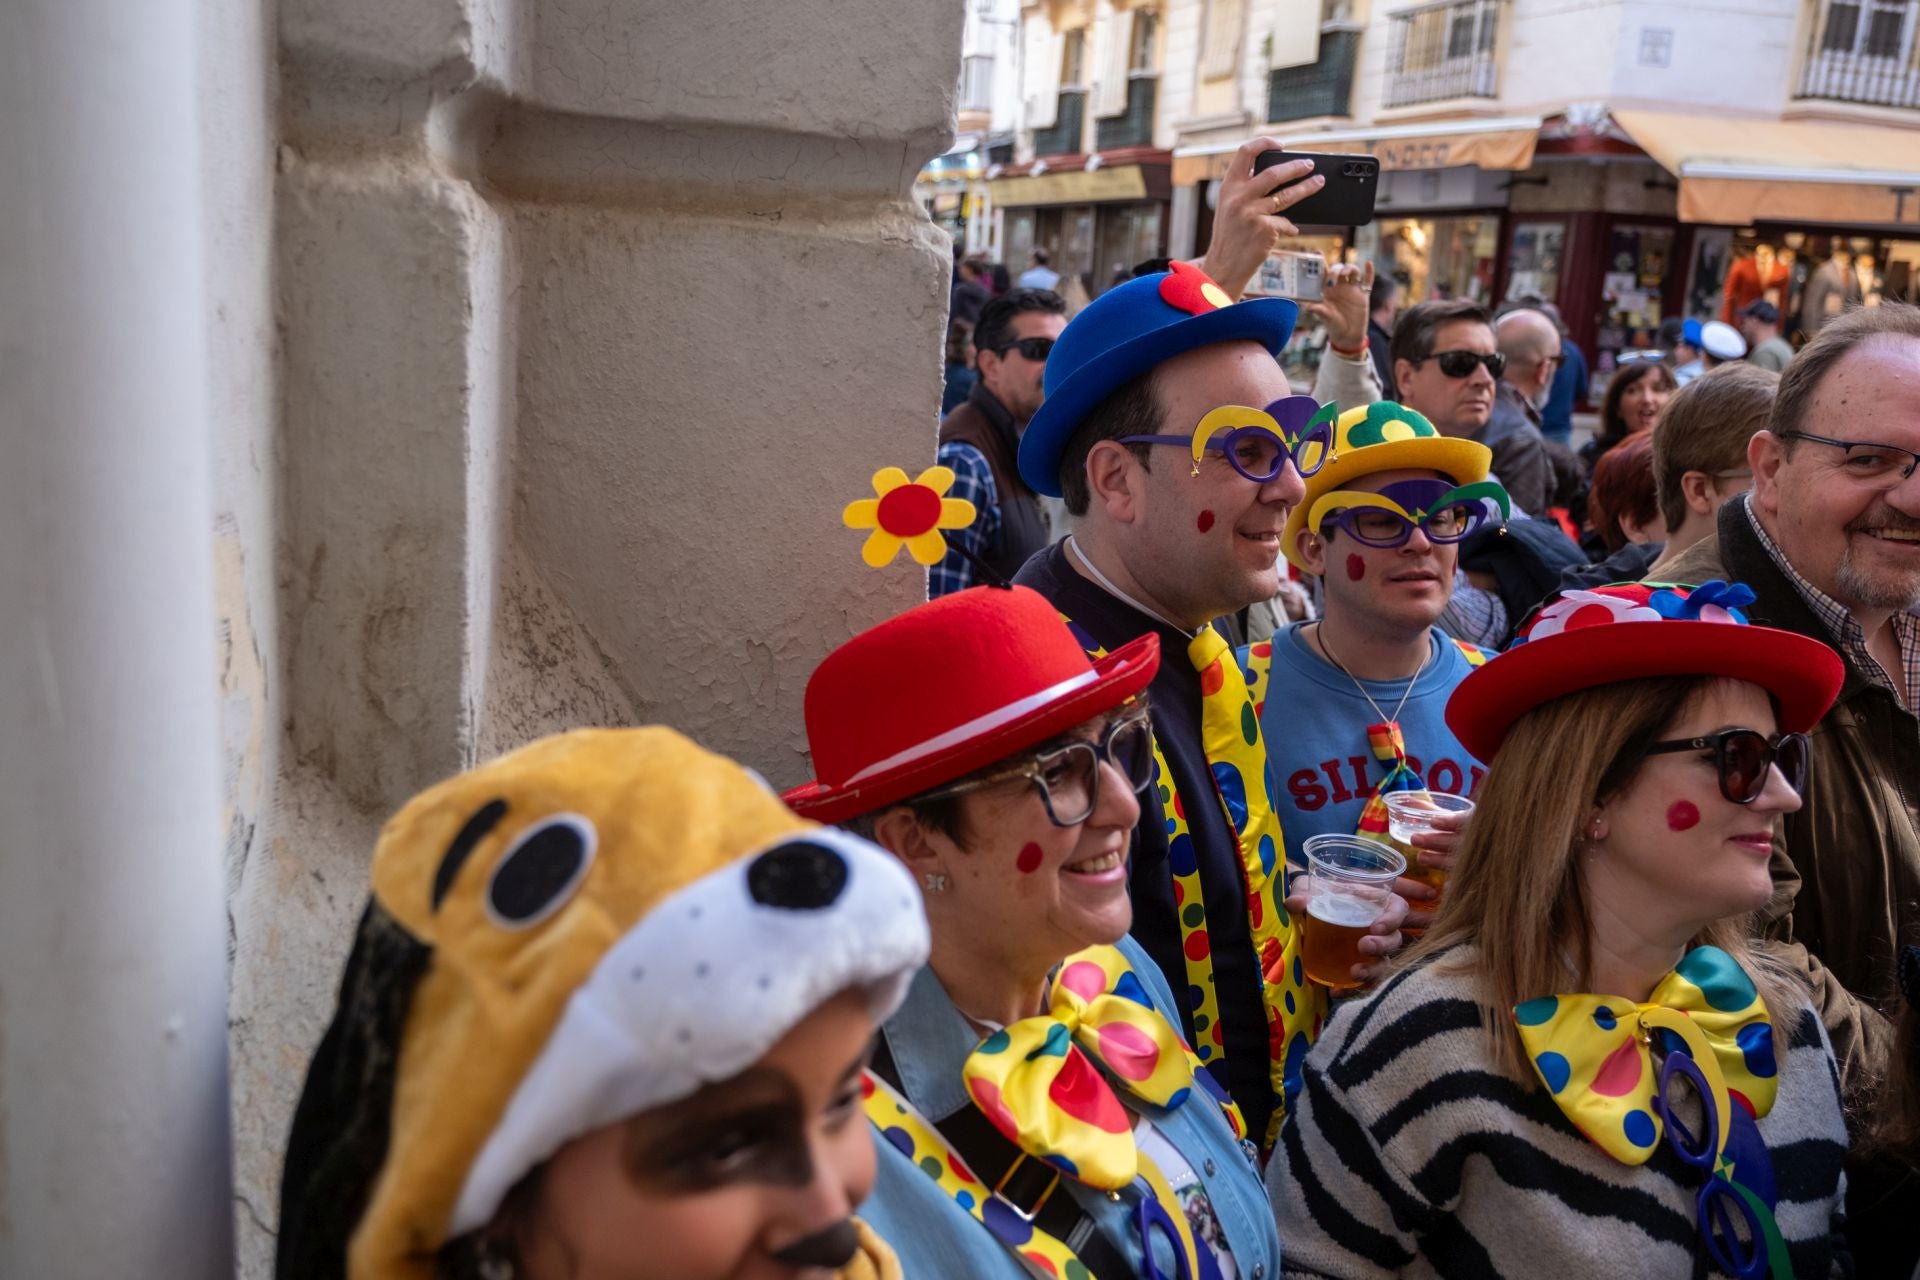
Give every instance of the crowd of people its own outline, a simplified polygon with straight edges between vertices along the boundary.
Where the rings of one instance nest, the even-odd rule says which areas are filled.
[[[841,643],[808,678],[804,718],[815,778],[782,793],[668,728],[574,731],[538,742],[426,791],[386,825],[372,859],[372,896],[288,1140],[278,1251],[282,1277],[1181,1277],[1895,1277],[1920,1273],[1920,672],[1920,311],[1891,304],[1837,316],[1779,372],[1737,357],[1682,381],[1664,359],[1622,365],[1585,465],[1547,419],[1571,353],[1551,311],[1443,301],[1405,307],[1367,266],[1334,265],[1316,310],[1329,340],[1312,395],[1296,394],[1277,360],[1301,310],[1282,298],[1234,299],[1311,183],[1295,165],[1253,173],[1260,139],[1236,155],[1207,257],[1131,277],[1075,311],[1038,275],[982,296],[968,332],[976,378],[940,429],[946,498],[976,510],[932,572],[932,599]]]

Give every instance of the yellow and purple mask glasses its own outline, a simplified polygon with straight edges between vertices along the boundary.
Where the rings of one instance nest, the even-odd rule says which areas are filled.
[[[1198,476],[1200,459],[1209,451],[1220,453],[1241,476],[1261,485],[1275,479],[1290,460],[1303,477],[1314,474],[1332,455],[1334,421],[1340,412],[1336,404],[1321,405],[1310,396],[1298,395],[1277,400],[1262,410],[1240,405],[1223,405],[1206,413],[1189,436],[1157,434],[1121,437],[1119,443],[1183,445],[1190,449],[1193,463],[1192,475]]]
[[[1496,482],[1488,480],[1458,487],[1445,479],[1409,479],[1389,485],[1378,492],[1336,490],[1320,496],[1308,514],[1308,528],[1318,535],[1329,522],[1362,544],[1378,548],[1397,548],[1406,544],[1417,526],[1433,544],[1453,544],[1462,540],[1491,520],[1505,521],[1512,509],[1506,491]]]

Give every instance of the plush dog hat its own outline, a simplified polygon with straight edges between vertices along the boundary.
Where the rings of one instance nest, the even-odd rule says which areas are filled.
[[[282,1196],[278,1276],[428,1279],[445,1242],[488,1223],[512,1186],[572,1138],[737,1075],[839,991],[865,988],[876,1022],[892,1012],[930,947],[922,906],[908,873],[878,847],[795,817],[755,775],[663,728],[577,731],[544,740],[429,789],[388,823],[373,854],[373,893],[342,983],[338,1011],[312,1063],[290,1137]]]

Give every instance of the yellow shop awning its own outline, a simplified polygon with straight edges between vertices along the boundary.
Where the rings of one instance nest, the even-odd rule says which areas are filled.
[[[1383,172],[1470,166],[1491,170],[1518,171],[1530,168],[1541,122],[1540,117],[1507,117],[1481,120],[1459,120],[1282,136],[1284,150],[1298,152],[1370,154],[1379,159]],[[1223,177],[1238,143],[1218,143],[1175,148],[1172,181],[1182,186]]]
[[[1166,169],[1163,163],[1157,170],[1159,182],[1152,185],[1143,165],[1131,164],[1088,170],[1079,168],[994,179],[987,184],[995,204],[1000,208],[1048,205],[1148,200],[1163,197]]]
[[[1920,129],[1865,122],[1760,119],[1621,110],[1613,118],[1638,144],[1679,179],[1678,214],[1682,221],[1739,226],[1758,221],[1798,221],[1844,225],[1903,225],[1920,229]]]

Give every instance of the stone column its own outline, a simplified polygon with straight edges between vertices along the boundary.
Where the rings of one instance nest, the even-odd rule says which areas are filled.
[[[0,761],[0,1275],[43,1280],[113,1276],[205,1278],[231,1272],[224,926],[215,687],[210,480],[193,0],[22,0],[0,8],[0,283]]]

